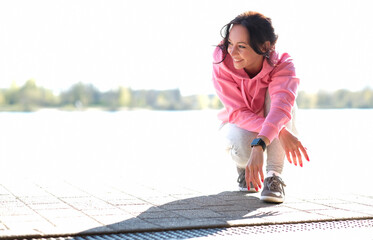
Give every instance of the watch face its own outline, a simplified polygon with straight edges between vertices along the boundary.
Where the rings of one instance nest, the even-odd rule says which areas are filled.
[[[266,148],[266,145],[264,141],[260,138],[256,138],[256,140],[255,138],[251,144],[252,148],[254,146],[261,146],[263,148],[263,152]]]
[[[259,144],[261,140],[262,139],[254,139],[252,143],[252,145],[259,145]]]

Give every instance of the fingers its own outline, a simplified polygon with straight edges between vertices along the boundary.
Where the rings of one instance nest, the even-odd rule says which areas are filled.
[[[258,191],[260,191],[258,190],[262,187],[261,186],[258,176],[258,172],[256,172],[252,170],[250,174],[250,176],[249,180],[253,185],[257,192]]]
[[[259,179],[259,172],[254,172],[256,173],[253,173],[254,180],[259,190],[261,187],[261,181]]]
[[[296,155],[294,151],[291,151],[291,155],[293,160],[294,165],[297,166],[297,160],[296,162],[297,158],[296,160]]]
[[[310,161],[309,158],[307,151],[308,150],[304,147],[303,146],[301,143],[300,148],[303,154],[307,161]]]
[[[303,163],[302,154],[307,161],[310,161],[309,158],[307,151],[307,148],[304,147],[300,141],[297,141],[297,144],[289,147],[285,150],[286,157],[291,165],[293,162],[296,167],[299,163],[299,166],[303,167]]]
[[[250,188],[250,184],[251,182],[256,191],[260,191],[258,190],[261,189],[261,185],[261,181],[263,182],[264,182],[264,175],[262,170],[254,170],[253,168],[249,168],[247,165],[245,173],[245,179],[249,190]],[[259,174],[261,180],[259,180]]]
[[[264,183],[264,176],[263,171],[261,168],[260,170],[259,174],[260,172],[261,182]]]
[[[248,166],[246,166],[245,171],[245,178],[247,185],[249,191],[250,187],[250,176],[251,178],[250,172],[250,168],[249,170]]]
[[[299,140],[298,145],[298,147],[294,150],[296,155],[297,155],[298,161],[300,166],[303,167],[303,162],[301,152],[302,152],[304,157],[305,157],[307,161],[309,161],[309,157],[307,151],[305,147],[304,148],[302,144]],[[299,150],[300,148],[300,152]]]
[[[300,167],[303,167],[303,163],[301,154],[299,150],[297,148],[296,153]]]
[[[290,164],[292,164],[292,161],[290,155],[288,151],[286,151],[286,156]]]

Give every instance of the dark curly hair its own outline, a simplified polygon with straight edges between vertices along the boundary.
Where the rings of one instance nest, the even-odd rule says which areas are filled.
[[[221,35],[223,39],[222,43],[217,46],[222,50],[223,54],[223,59],[220,63],[224,61],[228,53],[228,45],[229,33],[233,25],[239,24],[245,27],[248,31],[250,38],[249,44],[254,51],[258,54],[266,57],[270,64],[272,64],[270,57],[270,52],[273,50],[278,38],[273,28],[271,19],[267,17],[260,13],[252,11],[248,11],[243,13],[239,15],[227,24],[221,29]],[[270,41],[270,47],[264,51],[262,51],[262,47],[266,41]]]

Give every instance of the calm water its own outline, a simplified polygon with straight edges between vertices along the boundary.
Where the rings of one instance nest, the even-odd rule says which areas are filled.
[[[0,170],[3,176],[39,176],[43,175],[62,176],[95,176],[99,177],[127,176],[150,179],[169,177],[171,181],[191,181],[193,175],[199,174],[211,177],[220,177],[235,178],[234,166],[226,157],[222,150],[218,131],[219,123],[216,118],[217,111],[196,111],[174,112],[140,111],[105,112],[95,111],[82,112],[41,111],[33,113],[0,113]],[[330,184],[335,181],[340,188],[357,188],[363,186],[363,181],[370,181],[370,170],[373,166],[370,151],[373,128],[373,110],[298,110],[298,126],[302,142],[308,147],[311,160],[301,169],[286,164],[286,173],[300,185],[312,187],[313,178],[321,179]]]

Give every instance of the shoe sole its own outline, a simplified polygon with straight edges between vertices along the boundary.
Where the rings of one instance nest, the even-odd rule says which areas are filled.
[[[247,188],[245,188],[239,187],[239,191],[244,192],[253,193],[257,193],[260,191],[255,191],[257,190],[251,188],[249,191]]]
[[[284,198],[280,198],[265,196],[261,196],[260,199],[261,200],[265,202],[274,203],[282,203],[284,202]]]

